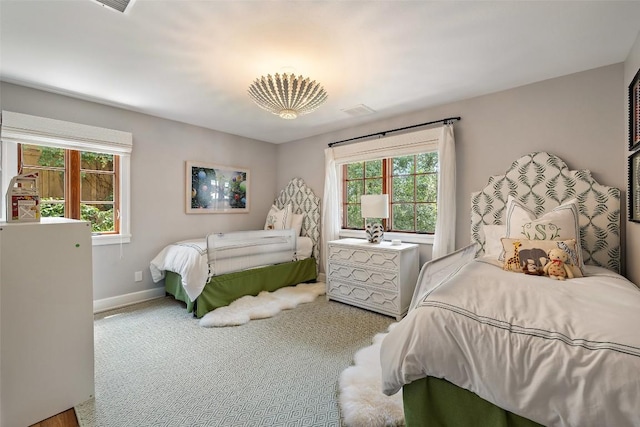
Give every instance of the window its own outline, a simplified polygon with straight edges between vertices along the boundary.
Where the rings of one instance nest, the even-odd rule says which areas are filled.
[[[41,217],[64,217],[89,221],[92,225],[92,233],[97,234],[115,234],[119,232],[119,200],[118,196],[119,182],[119,156],[116,155],[25,144],[18,144],[18,173],[22,174],[38,172],[38,187],[41,199]]]
[[[12,178],[19,173],[39,172],[38,186],[40,191],[42,216],[60,216],[91,221],[93,234],[92,241],[96,245],[129,243],[130,239],[130,170],[133,142],[132,133],[6,111],[2,111],[1,144],[1,175],[2,191],[4,195]]]
[[[390,217],[382,220],[386,231],[409,233],[433,234],[435,230],[437,211],[438,157],[436,151],[375,160],[369,160],[349,163],[342,165],[343,187],[343,222],[342,227],[346,229],[364,229],[364,220],[361,216],[360,196],[364,194],[389,194],[390,205],[389,209]]]

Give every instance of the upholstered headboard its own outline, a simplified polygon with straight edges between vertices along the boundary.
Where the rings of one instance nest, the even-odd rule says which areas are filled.
[[[279,196],[275,199],[274,203],[279,209],[283,209],[286,205],[290,203],[294,214],[304,214],[301,236],[308,236],[313,242],[313,255],[317,263],[317,269],[320,264],[319,253],[320,223],[320,200],[301,178],[293,178],[284,189],[280,192]]]
[[[483,228],[483,224],[504,224],[505,209],[508,196],[512,195],[538,215],[542,214],[571,199],[577,198],[579,210],[580,237],[585,264],[601,266],[619,273],[621,268],[620,227],[620,189],[599,184],[593,179],[589,170],[569,170],[566,164],[557,156],[544,152],[535,152],[524,156],[513,162],[505,174],[490,177],[487,186],[477,192],[471,193],[471,241],[481,244],[477,256],[484,254],[485,238]]]

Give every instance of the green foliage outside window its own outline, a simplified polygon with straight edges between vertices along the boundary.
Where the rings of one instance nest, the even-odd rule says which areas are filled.
[[[91,223],[92,231],[94,233],[113,231],[114,227],[114,221],[113,208],[106,210],[101,210],[91,205],[83,204],[81,206],[81,219]],[[64,204],[52,202],[52,199],[41,200],[40,208],[41,210],[41,217],[64,217]]]

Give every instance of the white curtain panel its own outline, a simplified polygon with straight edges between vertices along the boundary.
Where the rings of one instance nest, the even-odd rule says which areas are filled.
[[[340,212],[341,206],[341,171],[340,166],[346,163],[423,153],[438,150],[440,166],[440,174],[438,192],[438,214],[433,257],[444,255],[453,251],[455,243],[455,153],[453,131],[453,126],[449,124],[439,127],[334,147],[325,149],[325,183],[323,205],[323,224],[322,245],[323,253],[327,254],[327,243],[332,240],[338,239],[341,226]]]
[[[341,195],[339,190],[338,167],[335,160],[333,147],[325,149],[325,180],[324,193],[322,207],[322,252],[323,258],[327,263],[328,246],[328,242],[334,240],[338,239],[341,225],[340,214],[340,199]],[[326,264],[324,271],[328,271]]]
[[[455,142],[452,124],[446,124],[441,129],[441,136],[438,143],[438,156],[440,169],[440,173],[438,183],[438,212],[436,222],[436,230],[432,252],[432,260],[448,254],[455,250],[456,199],[456,175]]]

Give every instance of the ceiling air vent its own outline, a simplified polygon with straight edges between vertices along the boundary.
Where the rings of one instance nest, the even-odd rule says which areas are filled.
[[[95,2],[99,4],[110,8],[120,12],[124,12],[131,0],[94,0]]]
[[[355,117],[362,116],[375,113],[375,110],[374,110],[367,106],[363,104],[360,104],[353,107],[340,110],[347,114]]]

